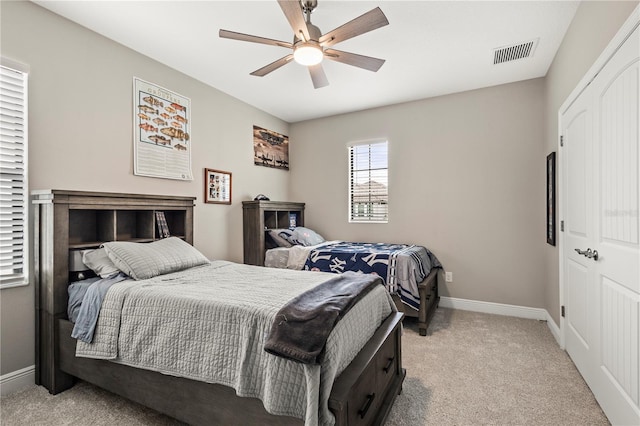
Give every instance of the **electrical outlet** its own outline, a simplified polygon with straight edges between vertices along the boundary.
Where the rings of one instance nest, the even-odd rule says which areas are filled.
[[[453,279],[452,272],[445,272],[445,281],[448,282],[453,282]]]

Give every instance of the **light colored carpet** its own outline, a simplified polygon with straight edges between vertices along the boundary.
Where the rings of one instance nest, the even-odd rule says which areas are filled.
[[[389,426],[450,425],[608,425],[607,420],[590,391],[565,352],[559,348],[544,322],[508,317],[439,308],[425,338],[419,335],[413,319],[406,319],[403,340],[403,365],[408,370],[402,393],[397,399],[387,422]],[[56,396],[49,395],[44,388],[35,386],[2,399],[0,405],[0,424],[8,425],[177,425],[182,423],[85,383],[79,383],[71,389]]]

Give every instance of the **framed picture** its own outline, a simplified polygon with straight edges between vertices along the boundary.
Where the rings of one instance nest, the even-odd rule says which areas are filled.
[[[546,168],[547,172],[547,243],[553,246],[556,246],[556,235],[555,212],[555,185],[556,153],[553,152],[547,156]]]
[[[205,168],[204,171],[204,203],[227,204],[232,204],[232,176],[231,172],[217,170]]]
[[[253,125],[254,165],[289,170],[289,140],[288,136]]]

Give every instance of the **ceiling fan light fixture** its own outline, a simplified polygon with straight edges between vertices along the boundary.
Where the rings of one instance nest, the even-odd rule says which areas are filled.
[[[294,60],[298,63],[305,66],[309,66],[316,65],[322,62],[323,57],[323,53],[322,49],[318,44],[311,42],[307,42],[303,43],[298,43],[294,48]]]

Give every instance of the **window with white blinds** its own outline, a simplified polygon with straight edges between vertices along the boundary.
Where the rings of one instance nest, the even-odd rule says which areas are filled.
[[[1,165],[0,180],[0,288],[9,287],[28,284],[28,272],[27,251],[28,245],[27,234],[28,222],[27,215],[28,209],[27,170],[26,166],[27,158],[27,73],[4,65],[8,62],[3,58],[0,67],[0,161]]]
[[[368,143],[356,144],[349,146],[349,222],[379,222],[384,223],[388,222],[388,141],[383,141]]]

